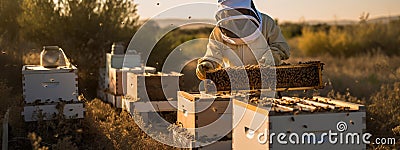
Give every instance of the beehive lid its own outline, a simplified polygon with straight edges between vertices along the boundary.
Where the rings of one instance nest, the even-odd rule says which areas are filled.
[[[24,74],[30,74],[35,73],[33,74],[44,73],[42,74],[51,73],[61,73],[74,72],[78,69],[74,66],[72,64],[69,68],[69,66],[62,66],[55,68],[48,68],[38,65],[25,65],[24,67],[23,65],[22,72]]]
[[[142,76],[158,76],[162,77],[169,76],[175,76],[180,77],[178,76],[183,76],[183,74],[177,72],[165,73],[159,72],[155,74],[153,73],[138,74],[139,77],[139,75]]]

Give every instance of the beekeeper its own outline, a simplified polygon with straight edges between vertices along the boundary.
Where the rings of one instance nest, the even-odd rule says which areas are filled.
[[[268,15],[260,13],[256,8],[252,0],[218,0],[218,10],[215,15],[217,22],[216,26],[210,35],[206,53],[204,57],[198,60],[198,63],[196,73],[199,79],[204,80],[206,72],[222,67],[236,66],[261,64],[262,65],[277,65],[281,64],[281,60],[286,60],[290,57],[289,47],[278,26],[274,20]]]

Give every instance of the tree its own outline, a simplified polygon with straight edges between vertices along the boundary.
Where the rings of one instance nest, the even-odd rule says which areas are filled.
[[[1,68],[2,67],[6,64],[16,64],[15,62],[11,62],[11,60],[15,60],[15,59],[19,60],[18,57],[19,51],[15,51],[17,44],[18,46],[18,36],[19,26],[16,18],[21,12],[20,6],[21,0],[1,0],[0,3],[0,57],[0,69],[5,70]]]
[[[28,41],[43,45],[55,44],[57,41],[61,41],[62,36],[62,32],[59,32],[59,28],[62,24],[61,21],[61,17],[58,12],[62,12],[60,8],[56,8],[56,4],[52,1],[40,0],[23,0],[21,6],[22,10],[22,14],[18,18],[18,22],[21,27],[21,31],[22,39]]]
[[[22,13],[18,18],[18,22],[21,27],[21,35],[24,40],[35,43],[37,48],[39,48],[44,45],[57,45],[63,48],[73,64],[77,65],[80,71],[79,75],[80,79],[80,88],[82,93],[86,88],[90,94],[94,94],[97,84],[97,76],[98,68],[104,64],[104,60],[105,52],[109,50],[113,42],[119,41],[128,42],[134,34],[138,26],[137,20],[138,18],[136,6],[133,1],[121,0],[59,0],[56,2],[52,0],[23,0],[22,5]]]
[[[21,0],[1,0],[0,3],[0,46],[4,46],[3,47],[11,42],[16,40],[19,27],[16,17],[20,14],[21,10],[20,6]],[[3,43],[6,42],[8,43]]]

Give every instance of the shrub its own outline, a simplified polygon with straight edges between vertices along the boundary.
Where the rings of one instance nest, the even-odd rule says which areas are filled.
[[[302,36],[299,38],[298,47],[304,55],[309,56],[315,56],[323,54],[329,54],[335,56],[353,56],[370,52],[377,51],[381,51],[388,55],[400,55],[400,48],[397,43],[400,43],[400,38],[398,35],[400,34],[400,30],[398,27],[400,24],[400,22],[392,22],[387,24],[381,23],[370,23],[372,24],[362,23],[353,25],[341,26],[332,26],[327,30],[323,28],[321,29],[316,29],[312,27],[307,26],[302,29]]]
[[[321,61],[325,64],[323,72],[323,79],[326,84],[325,88],[319,91],[322,95],[326,95],[329,91],[334,90],[341,93],[346,93],[348,88],[352,95],[360,99],[364,100],[368,100],[372,95],[380,90],[382,84],[392,84],[397,81],[400,81],[400,66],[397,64],[400,64],[400,56],[394,56],[390,57],[380,53],[370,53],[367,54],[349,57],[335,57],[327,54],[322,56],[312,57],[291,57],[287,62],[294,64],[294,63],[303,62],[311,60],[317,60]]]
[[[369,122],[369,128],[370,132],[377,136],[383,135],[384,136],[394,136],[394,131],[398,130],[398,126],[400,125],[400,82],[397,82],[392,85],[383,85],[380,91],[375,94],[371,97],[369,106],[368,107],[368,113],[370,121]]]
[[[87,108],[84,124],[85,122],[85,126],[84,145],[81,145],[86,149],[174,149],[153,139],[143,132],[128,113],[124,111],[120,112],[117,111],[108,104],[105,103],[98,99],[96,99],[86,103],[86,110]]]

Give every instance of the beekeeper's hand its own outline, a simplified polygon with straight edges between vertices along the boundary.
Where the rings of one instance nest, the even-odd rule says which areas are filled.
[[[282,64],[282,60],[280,59],[282,59],[281,55],[278,51],[272,50],[268,51],[267,51],[262,57],[259,61],[259,63],[263,66],[275,66],[273,65],[277,66]]]
[[[210,62],[208,61],[204,61],[200,63],[197,66],[196,73],[197,77],[201,80],[204,80],[206,77],[206,72],[210,71],[215,69],[214,65]]]

